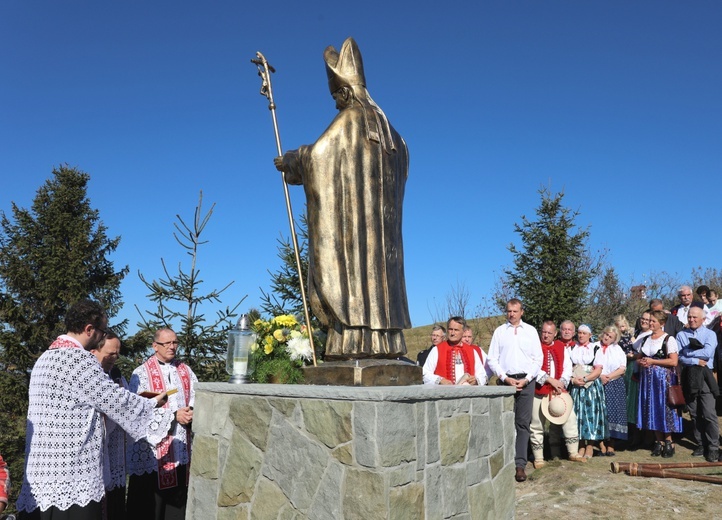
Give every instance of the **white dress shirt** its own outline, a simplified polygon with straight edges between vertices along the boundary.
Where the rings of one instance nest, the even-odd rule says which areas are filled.
[[[689,311],[692,306],[691,304],[688,306],[683,306],[680,304],[677,309],[677,317],[684,326],[687,326],[688,322],[688,315]],[[709,311],[708,306],[703,304],[704,316],[704,320],[703,325],[706,326],[710,324],[714,317]]]
[[[526,374],[526,379],[530,382],[535,379],[542,365],[542,354],[540,338],[535,328],[521,320],[518,325],[514,326],[508,322],[500,326],[495,330],[491,340],[488,355],[488,362],[490,369],[504,382],[508,374]]]

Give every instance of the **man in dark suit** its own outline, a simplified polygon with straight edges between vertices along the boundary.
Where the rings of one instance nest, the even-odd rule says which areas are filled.
[[[419,352],[417,356],[417,365],[421,366],[423,367],[430,352],[435,347],[446,339],[446,331],[444,327],[440,325],[435,325],[432,329],[431,335],[431,339],[432,345],[428,348]]]

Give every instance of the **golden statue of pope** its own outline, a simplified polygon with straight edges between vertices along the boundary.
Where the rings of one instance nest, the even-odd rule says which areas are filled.
[[[371,98],[366,88],[362,58],[356,42],[349,37],[338,52],[330,45],[324,52],[330,90],[339,113],[315,143],[287,152],[273,161],[284,174],[287,183],[304,185],[307,202],[309,267],[308,289],[311,308],[318,319],[329,328],[326,350],[326,359],[395,358],[407,353],[402,330],[410,327],[404,272],[402,232],[402,208],[409,161],[406,144]]]

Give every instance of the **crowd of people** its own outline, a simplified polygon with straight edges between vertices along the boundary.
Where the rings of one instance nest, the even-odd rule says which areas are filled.
[[[673,458],[677,449],[674,437],[682,432],[682,411],[687,408],[692,426],[693,456],[703,457],[710,462],[722,461],[716,403],[719,392],[714,368],[720,360],[718,349],[722,303],[714,290],[702,285],[694,293],[688,285],[678,290],[679,304],[666,311],[662,300],[654,299],[632,328],[624,315],[617,316],[612,324],[599,331],[597,341],[590,326],[565,320],[557,326],[553,321],[544,321],[539,331],[523,320],[524,308],[520,299],[510,299],[506,306],[506,321],[493,332],[487,355],[473,341],[472,333],[463,317],[450,317],[446,330],[441,326],[433,327],[431,348],[421,352],[416,362],[423,365],[424,384],[457,385],[484,385],[495,376],[497,384],[513,386],[516,390],[514,408],[516,436],[515,477],[518,482],[525,482],[529,450],[534,468],[545,466],[545,435],[548,435],[549,453],[553,458],[562,457],[562,437],[570,461],[583,463],[594,455],[615,456],[618,440],[633,449],[645,444],[648,438],[652,457]]]
[[[153,355],[134,371],[128,383],[115,366],[120,350],[120,340],[108,327],[107,314],[96,301],[83,300],[70,307],[65,316],[66,333],[58,337],[40,357],[33,368],[30,379],[24,476],[16,506],[19,520],[184,520],[185,516],[190,458],[190,428],[192,420],[196,377],[188,366],[175,359],[179,341],[174,331],[165,327],[156,332],[153,341]],[[6,472],[4,463],[0,457],[0,513],[7,503]]]
[[[613,457],[619,440],[634,448],[650,437],[651,455],[669,459],[676,454],[675,435],[682,432],[682,409],[686,406],[692,425],[693,456],[722,462],[716,404],[719,390],[713,369],[721,361],[718,349],[722,304],[716,292],[703,285],[695,291],[684,285],[677,294],[681,303],[666,311],[662,301],[654,299],[633,326],[621,315],[600,332],[596,342],[590,325],[545,321],[538,330],[523,320],[524,308],[520,299],[510,299],[506,306],[506,322],[495,329],[487,353],[474,343],[473,332],[463,317],[456,316],[431,331],[432,346],[418,354],[425,384],[452,385],[485,385],[496,379],[497,384],[514,387],[516,481],[524,482],[530,451],[535,469],[545,466],[545,436],[551,458],[566,456],[572,462],[583,463],[596,454]],[[30,378],[25,468],[17,506],[20,520],[179,520],[185,518],[191,450],[190,445],[196,379],[190,368],[176,359],[179,342],[173,329],[159,328],[153,339],[153,353],[126,381],[115,365],[120,353],[120,339],[108,327],[107,314],[97,302],[83,300],[70,307],[65,315],[66,334],[59,336],[37,360]],[[0,514],[7,505],[8,472],[0,456]]]

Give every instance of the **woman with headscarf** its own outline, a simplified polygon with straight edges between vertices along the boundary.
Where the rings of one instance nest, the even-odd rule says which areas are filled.
[[[604,442],[600,445],[602,453],[608,456],[615,456],[614,444],[615,439],[626,440],[628,436],[626,394],[626,390],[623,378],[626,370],[627,361],[626,356],[618,342],[620,334],[616,326],[607,326],[602,332],[599,343],[600,347],[597,358],[603,368],[600,378],[604,387],[607,416],[607,431],[608,435]]]
[[[602,372],[602,364],[598,362],[596,358],[599,350],[598,346],[590,343],[592,332],[588,325],[582,323],[577,330],[578,342],[571,350],[570,355],[573,365],[573,375],[570,387],[570,394],[574,403],[574,411],[577,417],[580,444],[579,455],[589,458],[593,456],[594,445],[601,441],[607,436],[606,409],[603,386],[599,378]]]
[[[677,383],[677,375],[675,370],[678,360],[678,346],[675,338],[665,333],[663,328],[668,316],[662,311],[651,311],[649,320],[651,333],[640,337],[635,343],[636,357],[641,368],[640,375],[639,408],[637,426],[654,432],[656,441],[651,456],[671,457],[676,453],[671,434],[681,432],[682,420],[678,410],[667,405],[667,394],[669,386]]]

